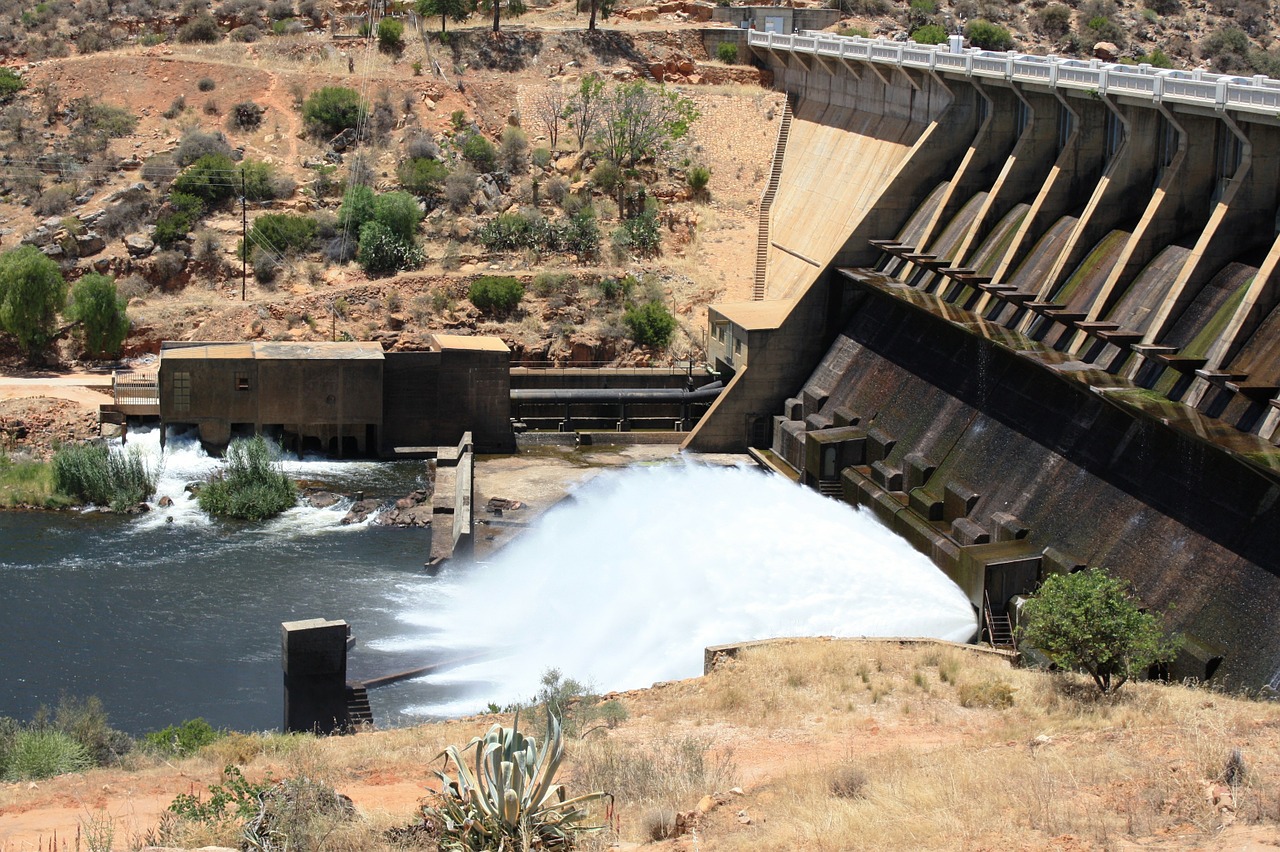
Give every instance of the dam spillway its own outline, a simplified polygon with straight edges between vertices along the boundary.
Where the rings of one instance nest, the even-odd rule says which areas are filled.
[[[764,300],[711,306],[709,353],[727,388],[685,443],[696,450],[768,447],[813,486],[871,508],[956,579],[975,605],[1002,612],[1047,573],[1097,565],[1126,578],[1188,640],[1173,673],[1252,687],[1280,685],[1280,515],[1280,275],[1280,81],[804,33],[790,36],[751,33],[747,43],[789,98],[776,193],[762,219]]]

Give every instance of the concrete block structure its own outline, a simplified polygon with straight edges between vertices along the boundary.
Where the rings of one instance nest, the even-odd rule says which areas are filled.
[[[377,343],[333,342],[166,343],[162,348],[157,380],[160,418],[166,426],[197,426],[202,443],[220,448],[237,436],[267,433],[298,453],[312,451],[338,456],[379,455],[456,444],[465,432],[472,432],[477,447],[488,452],[508,452],[515,448],[510,421],[509,349],[498,338],[436,334],[428,351],[385,354]]]
[[[284,682],[284,711],[283,730],[287,732],[307,732],[327,734],[346,729],[348,722],[346,668],[350,627],[342,620],[331,621],[318,618],[282,623],[282,663]]]
[[[869,508],[956,579],[986,619],[1008,616],[1045,573],[1098,565],[1133,582],[1141,598],[1189,638],[1173,674],[1223,677],[1240,686],[1280,685],[1280,401],[1280,81],[1247,78],[829,35],[750,32],[746,41],[789,98],[761,218],[756,305],[713,305],[709,311],[712,358],[730,382],[685,445],[699,451],[767,447],[814,487]]]

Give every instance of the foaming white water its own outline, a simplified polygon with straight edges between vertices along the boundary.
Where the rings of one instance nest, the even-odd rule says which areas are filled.
[[[150,470],[158,471],[156,492],[151,501],[154,510],[138,517],[135,527],[140,530],[166,524],[201,526],[213,523],[199,508],[196,501],[186,490],[187,485],[205,480],[209,474],[224,466],[224,460],[207,455],[194,433],[169,433],[162,451],[159,429],[130,430],[125,445],[115,445],[115,451],[140,452]],[[351,500],[347,499],[324,509],[315,508],[301,503],[265,524],[262,532],[297,536],[327,530],[351,530],[360,528],[369,522],[341,526],[340,522],[351,506]],[[279,453],[276,460],[290,476],[296,479],[344,480],[365,477],[376,467],[376,462],[349,462],[307,457],[301,460]],[[157,505],[164,496],[173,501],[171,506],[161,508]]]
[[[415,632],[375,644],[386,651],[499,649],[494,657],[431,678],[470,691],[471,695],[447,704],[409,708],[409,713],[446,715],[473,711],[488,701],[509,702],[535,694],[541,673],[551,666],[604,692],[699,674],[704,646],[775,636],[925,636],[967,642],[977,629],[973,610],[963,592],[924,557],[865,513],[774,476],[750,470],[689,464],[638,468],[602,474],[579,491],[575,500],[549,513],[493,561],[437,584],[401,618]]]

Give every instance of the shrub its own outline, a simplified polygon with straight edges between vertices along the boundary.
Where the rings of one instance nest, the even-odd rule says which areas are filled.
[[[516,308],[523,297],[525,289],[522,283],[510,276],[484,276],[473,282],[469,291],[469,299],[480,311],[498,316],[507,316]]]
[[[261,125],[266,108],[252,101],[242,101],[233,106],[228,116],[228,120],[233,128],[239,130],[253,130]]]
[[[424,198],[434,199],[440,196],[445,182],[449,175],[449,169],[440,161],[423,157],[419,157],[404,161],[397,169],[397,176],[402,187],[406,190]]]
[[[868,780],[868,776],[865,770],[860,767],[846,764],[837,768],[829,780],[829,787],[831,794],[839,798],[852,799],[863,798]]]
[[[229,36],[230,40],[241,43],[253,43],[259,41],[263,35],[262,31],[259,27],[252,25],[244,25],[235,28],[230,31]]]
[[[497,161],[497,152],[493,144],[485,137],[477,132],[466,135],[462,148],[462,157],[480,173],[490,173],[495,169]]]
[[[168,203],[169,212],[163,213],[156,221],[153,236],[154,241],[163,248],[167,249],[186,238],[187,234],[191,231],[203,211],[203,202],[197,197],[174,191],[170,196]]]
[[[235,183],[233,193],[238,194],[242,187],[245,195],[250,200],[269,200],[288,197],[294,193],[296,185],[291,177],[278,173],[272,165],[259,161],[247,160],[240,164],[232,178]]]
[[[445,197],[450,209],[456,212],[463,212],[469,204],[477,186],[477,175],[468,168],[453,171],[445,180]]]
[[[629,307],[624,314],[623,321],[627,328],[632,339],[639,344],[657,349],[664,349],[669,343],[677,325],[675,318],[662,302],[655,300],[638,307],[634,306]]]
[[[6,67],[0,67],[0,103],[4,103],[11,99],[13,95],[22,89],[25,84],[21,76],[10,68]]]
[[[441,159],[441,152],[439,147],[429,134],[421,133],[410,138],[406,143],[405,151],[408,158],[413,159],[424,158],[436,160]]]
[[[47,217],[61,214],[70,208],[76,194],[76,190],[73,186],[65,185],[52,186],[40,194],[32,206],[34,211],[37,215]]]
[[[178,41],[182,43],[211,43],[221,40],[223,33],[216,20],[211,15],[203,14],[191,20],[179,29],[177,35]]]
[[[531,161],[533,165],[541,169],[545,169],[550,166],[552,159],[552,153],[550,149],[545,147],[537,147],[531,153]]]
[[[199,199],[211,210],[232,199],[237,193],[239,186],[236,164],[228,156],[221,154],[207,154],[200,157],[178,176],[173,183],[173,192],[193,196]]]
[[[525,171],[529,149],[527,135],[519,127],[507,126],[502,133],[499,154],[499,159],[502,166],[507,172],[518,173]]]
[[[1088,20],[1086,27],[1088,36],[1096,41],[1101,40],[1112,42],[1119,46],[1123,46],[1126,42],[1126,32],[1111,17],[1098,15]]]
[[[441,847],[462,849],[477,848],[468,842],[470,834],[483,835],[487,848],[518,849],[529,848],[572,849],[578,834],[605,828],[586,824],[589,814],[586,806],[607,796],[604,792],[568,797],[563,785],[553,783],[564,749],[560,723],[549,713],[546,736],[542,744],[518,731],[518,719],[511,729],[496,725],[482,738],[478,736],[462,749],[450,745],[444,753],[457,771],[457,779],[437,770],[444,792],[438,803],[423,808],[429,822],[443,826]],[[464,757],[464,753],[473,748],[477,751],[473,761]]]
[[[948,35],[944,27],[936,24],[927,24],[916,29],[910,36],[911,40],[919,44],[926,45],[944,44],[947,41]]]
[[[373,275],[391,274],[400,270],[418,268],[426,261],[422,251],[411,239],[397,235],[391,228],[379,221],[371,221],[364,224],[359,231],[359,242],[356,258],[366,273]]]
[[[79,124],[81,128],[95,134],[100,134],[108,138],[119,138],[133,134],[139,119],[126,109],[103,103],[85,96],[75,100],[72,105],[72,109],[79,117]]]
[[[275,0],[267,6],[266,13],[269,18],[274,21],[279,20],[283,20],[292,17],[293,13],[293,5],[291,0]]]
[[[1061,37],[1070,32],[1072,15],[1070,7],[1062,3],[1051,3],[1032,16],[1036,26],[1044,34],[1055,37]]]
[[[661,245],[661,233],[656,214],[651,211],[645,211],[637,216],[624,220],[615,233],[615,247],[624,252],[629,251],[639,256],[652,256],[659,252]]]
[[[249,244],[255,246],[267,246],[275,253],[285,254],[306,252],[311,250],[316,239],[318,226],[314,219],[306,216],[294,214],[264,214],[255,219],[249,233]]]
[[[165,119],[172,120],[178,117],[186,108],[185,97],[180,95],[172,101],[170,107],[161,114]]]
[[[95,695],[83,700],[65,696],[59,700],[54,719],[54,729],[68,736],[83,747],[90,762],[95,765],[105,766],[114,764],[134,747],[133,741],[128,735],[109,726],[107,716],[100,700]]]
[[[1039,649],[1060,668],[1087,670],[1102,693],[1111,693],[1152,664],[1169,660],[1176,653],[1178,641],[1164,638],[1157,615],[1140,610],[1126,583],[1097,568],[1066,575],[1049,575],[1037,594],[1024,605],[1019,630],[1021,640]]]
[[[716,56],[719,61],[726,64],[736,64],[738,57],[738,48],[736,44],[728,42],[722,42],[717,47],[716,52]]]
[[[591,181],[598,189],[607,194],[615,193],[619,186],[624,182],[625,178],[619,166],[610,161],[606,160],[595,167],[591,174]]]
[[[93,358],[113,357],[118,354],[129,329],[125,300],[118,295],[112,277],[90,272],[82,277],[72,286],[70,302],[66,311],[67,319],[79,323],[81,336],[87,351]]]
[[[254,248],[252,255],[252,266],[255,279],[260,285],[272,285],[278,275],[282,265],[276,255],[270,251]]]
[[[1014,42],[1011,34],[1004,28],[983,19],[979,19],[970,22],[965,29],[965,34],[973,46],[994,51],[1006,51],[1012,49]]]
[[[397,53],[403,49],[403,24],[397,19],[385,17],[379,21],[377,28],[377,37],[380,50],[390,53]]]
[[[216,83],[211,77],[203,77],[198,82],[197,87],[200,92],[208,92],[213,91],[216,87]]]
[[[398,238],[408,241],[412,240],[423,217],[423,213],[416,199],[410,194],[403,192],[393,192],[377,195],[374,200],[374,220],[385,226]]]
[[[89,768],[91,761],[84,747],[66,734],[56,730],[44,729],[29,729],[16,732],[7,762],[6,775],[13,780],[38,780]]]
[[[155,491],[155,474],[147,466],[140,453],[132,449],[128,452],[113,452],[101,444],[67,444],[56,451],[53,460],[55,486],[59,492],[85,503],[107,507],[115,511],[122,511],[146,500]]]
[[[1012,686],[1004,681],[994,680],[989,680],[975,683],[963,683],[957,686],[957,695],[960,705],[966,707],[987,707],[999,709],[1005,709],[1014,705],[1014,691]]]
[[[212,474],[197,493],[200,509],[213,516],[246,520],[262,520],[279,514],[294,505],[297,495],[296,486],[281,469],[272,463],[267,442],[260,435],[250,439],[239,439],[232,442],[227,450],[227,464],[225,468]]]
[[[847,27],[839,30],[837,34],[844,37],[857,37],[866,38],[870,37],[870,31],[864,27]]]
[[[196,126],[185,132],[173,156],[173,160],[179,168],[184,168],[206,155],[215,154],[230,158],[232,153],[231,145],[223,134],[217,131],[208,132]]]
[[[183,757],[188,756],[211,744],[225,736],[225,732],[213,728],[205,719],[198,717],[183,722],[176,726],[171,725],[163,729],[146,733],[143,738],[144,748],[155,753]]]
[[[702,196],[705,192],[709,183],[711,174],[709,168],[702,166],[694,166],[689,168],[686,174],[686,181],[692,192],[697,196]]]
[[[312,132],[321,135],[333,136],[348,128],[355,128],[367,112],[367,106],[356,91],[343,87],[324,87],[310,94],[303,103],[303,117]]]
[[[375,197],[371,188],[364,185],[355,185],[348,190],[339,209],[338,218],[338,225],[346,234],[358,233],[361,227],[367,222],[373,220],[375,213]]]

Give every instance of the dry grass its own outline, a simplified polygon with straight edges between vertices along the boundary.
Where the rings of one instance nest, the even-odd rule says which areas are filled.
[[[602,788],[616,795],[619,833],[594,836],[587,848],[604,848],[615,840],[663,843],[676,813],[689,814],[709,795],[723,803],[697,821],[697,848],[702,850],[975,849],[1015,844],[1020,848],[1212,847],[1280,842],[1280,707],[1201,690],[1142,683],[1127,685],[1116,700],[1098,700],[1085,680],[1014,669],[1001,657],[948,646],[869,642],[806,640],[750,648],[708,676],[621,695],[629,718],[570,743],[563,777],[571,794]],[[366,804],[356,819],[299,825],[315,847],[329,850],[386,849],[385,830],[410,823],[415,813],[403,796],[389,807],[383,785],[399,782],[425,792],[438,754],[448,743],[463,744],[496,720],[485,717],[339,738],[236,734],[175,765],[140,757],[128,772],[48,782],[39,790],[0,787],[0,810],[54,807],[77,782],[86,790],[141,787],[174,791],[214,783],[226,762],[243,765],[246,778],[306,778],[330,785]],[[186,827],[169,838],[190,848],[209,843],[236,844],[227,831]],[[1243,762],[1231,778],[1227,767],[1236,748]],[[93,800],[115,814],[120,806]]]

